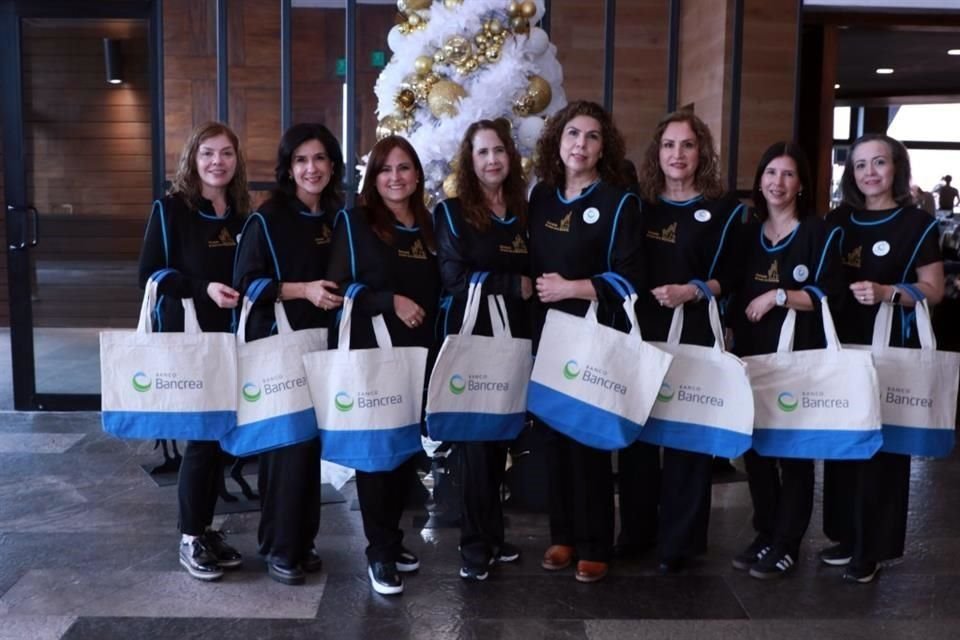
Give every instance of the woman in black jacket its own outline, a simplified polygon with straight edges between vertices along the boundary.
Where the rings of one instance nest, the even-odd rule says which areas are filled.
[[[195,128],[182,151],[175,176],[167,195],[155,203],[146,230],[139,265],[139,282],[144,287],[151,275],[162,269],[173,269],[158,284],[159,301],[153,315],[155,331],[183,331],[183,311],[180,301],[184,298],[193,298],[200,327],[204,331],[232,332],[232,310],[238,305],[239,293],[231,287],[237,240],[249,208],[244,158],[236,135],[228,126],[209,121]],[[218,441],[192,440],[187,443],[180,469],[178,484],[179,523],[182,534],[179,555],[181,564],[192,576],[201,580],[216,580],[223,576],[223,568],[238,567],[242,561],[241,555],[225,542],[223,533],[211,529],[219,485],[222,481],[222,454]]]

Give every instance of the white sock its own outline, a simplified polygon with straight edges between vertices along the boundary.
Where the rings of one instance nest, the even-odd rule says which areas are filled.
[[[195,540],[199,536],[194,536],[186,534],[182,534],[181,540],[181,544],[188,544]]]

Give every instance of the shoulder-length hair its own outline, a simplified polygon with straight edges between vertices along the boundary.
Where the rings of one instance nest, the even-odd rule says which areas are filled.
[[[752,196],[756,215],[760,221],[765,221],[769,216],[769,211],[766,200],[761,191],[761,180],[768,165],[775,159],[781,157],[790,157],[794,162],[797,169],[797,176],[801,185],[796,200],[796,211],[798,220],[815,214],[811,196],[812,184],[811,173],[806,155],[802,148],[791,142],[782,141],[773,144],[765,150],[761,157],[756,170],[752,191]]]
[[[196,159],[199,147],[204,141],[222,134],[229,139],[235,150],[237,159],[235,173],[227,188],[227,197],[232,206],[242,215],[246,215],[250,209],[250,198],[247,186],[246,165],[245,156],[240,146],[239,139],[232,129],[226,125],[218,122],[210,121],[197,126],[191,133],[182,150],[168,194],[181,196],[191,208],[197,209],[201,206],[202,190],[202,183],[198,173]]]
[[[343,206],[343,193],[344,161],[340,145],[336,138],[322,123],[300,123],[292,126],[284,133],[279,142],[275,170],[275,178],[277,185],[273,195],[290,201],[296,198],[296,184],[292,175],[291,168],[295,151],[303,144],[312,140],[320,141],[334,169],[328,183],[321,193],[319,203],[321,210],[334,213]]]
[[[381,240],[392,245],[396,238],[395,217],[385,203],[377,188],[377,177],[386,163],[387,157],[393,149],[398,148],[406,153],[414,165],[417,176],[417,183],[414,193],[410,196],[409,205],[421,234],[429,250],[434,251],[436,246],[432,220],[424,201],[424,172],[419,158],[413,146],[403,137],[392,135],[379,140],[371,150],[367,164],[363,186],[359,198],[367,222]]]
[[[623,166],[625,155],[625,143],[622,135],[616,126],[611,115],[599,104],[589,101],[573,101],[548,119],[536,147],[537,158],[535,166],[535,173],[540,180],[553,187],[560,188],[565,186],[566,169],[560,156],[560,140],[566,125],[577,116],[585,116],[593,118],[601,125],[602,153],[597,165],[598,174],[603,181],[623,188],[628,186],[623,173]]]
[[[504,200],[509,214],[517,217],[522,227],[526,228],[526,182],[523,175],[520,154],[510,134],[509,124],[505,119],[489,120],[485,119],[473,123],[468,127],[460,145],[457,157],[456,184],[465,220],[476,229],[485,230],[490,227],[489,208],[473,162],[474,145],[473,140],[476,134],[484,130],[493,131],[501,141],[506,151],[508,160],[508,172],[502,187]]]
[[[666,189],[666,180],[659,159],[659,153],[665,129],[673,122],[685,122],[689,124],[697,140],[698,146],[698,164],[694,177],[695,190],[711,200],[720,197],[724,192],[720,177],[720,162],[712,134],[708,126],[690,110],[679,110],[667,114],[658,124],[643,156],[639,176],[641,197],[648,202],[654,202]]]
[[[901,142],[885,134],[866,134],[857,139],[849,148],[841,180],[841,190],[843,202],[854,209],[863,209],[866,205],[865,196],[856,185],[853,156],[857,147],[867,142],[876,141],[884,142],[888,147],[895,170],[892,188],[892,195],[895,202],[900,206],[908,206],[913,204],[914,200],[909,188],[911,169],[908,151]]]

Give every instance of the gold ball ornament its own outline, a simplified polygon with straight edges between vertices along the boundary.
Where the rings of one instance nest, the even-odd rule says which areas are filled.
[[[414,13],[409,15],[407,19],[407,23],[413,27],[417,27],[421,22],[421,18],[418,14]]]
[[[467,95],[463,87],[459,84],[450,80],[440,80],[430,88],[427,101],[430,110],[433,115],[438,118],[445,116],[455,117],[459,112],[458,102]]]
[[[443,180],[442,187],[445,195],[449,198],[453,198],[457,196],[457,187],[458,187],[455,173],[451,173]]]
[[[537,7],[535,3],[531,0],[526,0],[520,4],[519,9],[519,15],[528,19],[532,18],[536,15],[537,11]]]
[[[552,99],[552,89],[549,83],[545,79],[538,75],[533,75],[528,78],[528,84],[526,96],[530,98],[530,113],[536,114],[541,112],[548,107]]]
[[[406,89],[402,89],[398,94],[395,100],[396,103],[399,108],[405,111],[411,110],[416,104],[417,97],[414,91],[408,88]]]
[[[414,62],[414,69],[418,75],[427,75],[432,69],[434,58],[424,55],[416,58]]]
[[[398,134],[405,130],[407,126],[404,118],[396,114],[391,114],[381,119],[378,123],[376,130],[376,136],[378,140],[382,139],[391,135]]]
[[[527,157],[521,157],[521,167],[522,171],[525,175],[529,175],[533,168],[533,162],[531,158]]]
[[[518,15],[520,11],[520,2],[512,1],[507,5],[507,14],[512,17]]]
[[[491,20],[489,27],[490,34],[497,35],[503,32],[503,25],[497,20]]]
[[[403,12],[412,11],[417,11],[427,9],[431,6],[433,0],[398,0],[397,5],[399,10]],[[401,5],[405,5],[405,8],[402,8]]]
[[[453,36],[446,41],[443,48],[448,59],[457,64],[461,64],[472,55],[472,45],[467,39],[461,36]]]
[[[449,9],[452,9],[462,4],[462,0],[444,0],[444,6]]]
[[[478,46],[483,47],[487,42],[487,37],[482,33],[475,35],[474,41]]]
[[[494,46],[488,47],[485,53],[486,57],[489,61],[494,62],[498,61],[500,57],[500,47]]]
[[[444,64],[446,61],[446,55],[443,49],[441,48],[434,53],[433,58],[434,63],[439,64]]]
[[[525,34],[529,32],[530,26],[529,21],[525,18],[519,16],[511,18],[511,27],[514,32],[520,34]]]

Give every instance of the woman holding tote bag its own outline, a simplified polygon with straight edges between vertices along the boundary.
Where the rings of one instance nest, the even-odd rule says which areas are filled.
[[[525,184],[519,154],[510,135],[509,124],[503,120],[481,120],[470,125],[464,136],[458,155],[457,181],[459,196],[442,202],[435,211],[438,259],[447,308],[441,320],[444,335],[458,332],[463,319],[471,276],[477,272],[490,272],[482,288],[483,295],[503,295],[513,337],[530,338],[529,300],[534,292],[530,277],[527,245]],[[482,581],[488,577],[488,568],[493,561],[510,562],[519,559],[519,549],[505,542],[500,489],[505,473],[507,442],[458,442],[461,454],[462,519],[460,544],[461,560],[460,576],[466,580]],[[478,317],[475,334],[493,336],[488,315],[483,311]]]
[[[814,311],[817,297],[803,290],[806,286],[818,287],[832,301],[843,293],[845,287],[839,261],[840,229],[831,229],[815,214],[810,196],[811,176],[806,156],[798,145],[787,142],[778,142],[770,146],[760,158],[753,186],[754,215],[738,235],[737,254],[741,262],[727,317],[733,333],[733,352],[740,357],[775,352],[788,308],[806,312]],[[752,449],[744,454],[754,511],[753,524],[757,534],[753,542],[731,561],[734,568],[749,571],[751,576],[760,579],[776,578],[793,571],[797,567],[800,544],[808,526],[813,506],[814,462],[810,459],[764,457]],[[798,313],[796,321],[794,350],[824,348],[825,342],[820,315],[815,313]]]
[[[899,283],[913,284],[933,306],[943,298],[944,280],[937,222],[914,204],[908,187],[911,174],[908,152],[901,143],[885,135],[869,134],[858,139],[849,150],[841,182],[843,204],[828,215],[828,221],[842,228],[841,258],[848,289],[837,308],[837,331],[842,342],[871,345],[874,321],[881,301],[900,305],[894,314],[891,346],[918,348],[919,342],[911,309],[916,303],[909,290],[895,286]],[[870,583],[876,576],[880,563],[903,556],[906,530],[910,468],[910,456],[880,451],[867,461],[825,461],[824,486],[824,533],[837,544],[820,552],[823,564],[846,567],[842,578],[851,583]]]
[[[274,303],[280,300],[293,330],[327,327],[330,322],[330,312],[342,304],[335,282],[325,279],[332,241],[333,215],[342,204],[343,159],[339,144],[330,131],[321,124],[300,123],[285,131],[279,143],[275,173],[277,188],[245,225],[238,253],[235,277],[237,289],[256,299],[247,321],[246,338],[252,341],[275,333]],[[282,584],[295,585],[305,582],[305,572],[317,572],[323,565],[313,543],[320,525],[320,455],[319,436],[303,442],[260,453],[258,481],[261,498],[261,517],[258,532],[259,553],[266,558],[270,577]],[[256,297],[250,291],[259,280]]]
[[[408,141],[398,136],[389,136],[377,142],[370,154],[358,208],[338,213],[329,276],[345,291],[351,282],[365,285],[355,297],[353,316],[383,316],[395,347],[418,346],[432,349],[435,345],[434,329],[440,290],[433,226],[429,212],[425,207],[423,170],[416,152]],[[356,470],[356,482],[367,546],[368,573],[373,591],[386,595],[403,593],[403,581],[400,574],[416,571],[419,567],[418,557],[402,545],[403,533],[399,526],[414,461],[412,457],[391,471],[371,472]],[[372,323],[355,317],[351,323],[350,348],[376,348],[377,342]]]
[[[557,309],[580,317],[587,313],[591,301],[599,300],[599,321],[612,326],[624,318],[620,309],[624,300],[600,275],[614,271],[638,289],[643,279],[638,198],[626,191],[623,181],[624,142],[610,115],[595,103],[577,100],[550,117],[537,146],[536,172],[541,181],[532,191],[529,209],[531,272],[536,278],[537,302],[534,321],[534,350],[538,344],[548,309]],[[546,571],[564,570],[578,557],[575,578],[581,582],[596,582],[606,576],[613,544],[614,522],[613,478],[610,452],[586,446],[550,429],[547,452],[551,544],[540,563]]]
[[[139,265],[139,282],[143,287],[153,273],[166,268],[173,270],[159,281],[158,292],[161,297],[154,314],[155,331],[183,331],[183,312],[180,299],[193,298],[201,330],[206,331],[232,332],[232,311],[241,297],[231,286],[237,240],[249,208],[244,158],[236,134],[226,125],[209,121],[195,128],[183,149],[168,195],[155,203],[146,230]],[[194,577],[201,580],[216,580],[223,576],[223,568],[238,567],[242,561],[241,555],[225,542],[222,532],[210,530],[222,475],[222,454],[218,441],[193,441],[187,443],[180,469],[178,483],[179,524],[182,535],[179,554],[181,565]]]

